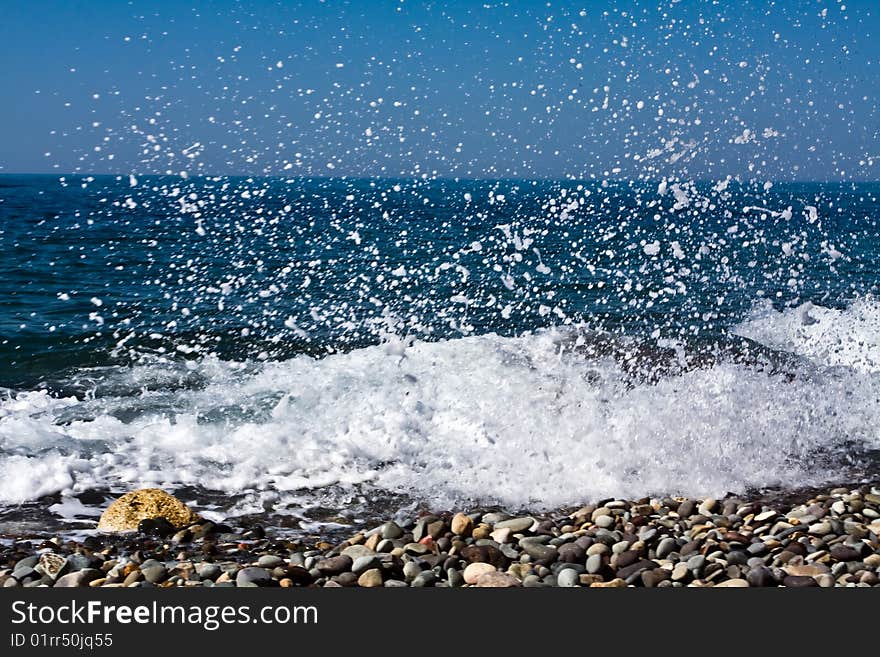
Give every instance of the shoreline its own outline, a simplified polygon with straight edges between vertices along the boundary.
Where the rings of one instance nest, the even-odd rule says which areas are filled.
[[[12,538],[0,544],[0,586],[181,587],[203,586],[350,587],[715,587],[819,586],[880,587],[880,481],[869,484],[798,491],[777,491],[757,497],[728,497],[721,500],[668,497],[634,500],[605,500],[579,508],[529,515],[511,515],[497,511],[465,510],[415,514],[398,524],[390,520],[339,540],[283,538],[257,524],[235,527],[203,519],[181,530],[159,522],[143,521],[140,532],[94,534],[81,540]]]

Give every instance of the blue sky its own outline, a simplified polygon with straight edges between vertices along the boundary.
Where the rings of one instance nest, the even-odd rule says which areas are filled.
[[[761,179],[876,179],[880,50],[878,10],[869,2],[505,2],[209,2],[190,5],[179,2],[29,2],[6,0],[0,32],[4,102],[0,108],[0,172],[159,173],[505,177],[749,177]]]

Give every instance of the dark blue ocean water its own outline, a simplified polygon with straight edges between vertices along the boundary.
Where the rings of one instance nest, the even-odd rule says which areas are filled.
[[[626,334],[716,336],[745,317],[757,299],[768,299],[779,308],[809,301],[836,309],[878,289],[878,184],[778,184],[771,188],[730,182],[722,192],[700,182],[686,190],[687,205],[677,209],[674,192],[657,193],[658,183],[629,182],[610,184],[540,181],[434,181],[143,177],[134,186],[127,177],[2,176],[0,190],[0,386],[33,386],[69,368],[128,362],[142,354],[162,351],[188,357],[213,353],[225,358],[286,358],[301,352],[319,354],[377,343],[386,332],[432,339],[497,332],[506,335],[575,321]],[[778,216],[789,207],[791,218]]]
[[[561,504],[599,496],[661,492],[717,493],[875,476],[880,396],[877,292],[880,275],[879,184],[635,181],[630,182],[32,176],[6,176],[0,186],[0,506],[53,502],[58,517],[88,519],[81,495],[151,484],[190,492],[196,503],[232,514],[269,510],[310,521],[310,508],[363,509],[379,498],[489,501],[514,506]]]

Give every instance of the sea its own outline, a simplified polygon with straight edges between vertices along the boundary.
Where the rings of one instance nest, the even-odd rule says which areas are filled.
[[[750,180],[532,180],[34,175],[2,175],[0,179],[0,535],[89,530],[110,498],[136,487],[158,487],[173,492],[210,518],[255,519],[292,533],[320,533],[422,508],[548,510],[616,497],[747,495],[880,480],[880,183],[774,183]]]

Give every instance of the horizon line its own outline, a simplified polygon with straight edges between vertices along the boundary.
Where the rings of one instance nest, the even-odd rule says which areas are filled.
[[[494,182],[507,181],[530,182],[546,182],[599,183],[604,182],[615,183],[639,181],[664,181],[686,180],[697,183],[728,180],[732,182],[745,183],[753,181],[768,182],[775,184],[865,184],[880,183],[880,178],[857,178],[842,180],[803,178],[771,179],[758,177],[747,178],[739,175],[727,175],[723,177],[698,177],[686,179],[678,176],[603,178],[538,176],[532,177],[481,177],[444,175],[424,178],[396,175],[320,175],[248,174],[244,173],[226,174],[209,174],[201,173],[184,176],[173,173],[155,173],[57,172],[13,172],[0,170],[0,177],[52,177],[56,178],[69,177],[101,177],[124,178],[131,175],[141,178],[176,178],[184,180],[195,179],[228,178],[266,178],[300,180],[319,180],[334,181],[357,180],[398,180],[412,182],[450,181],[455,182]]]

